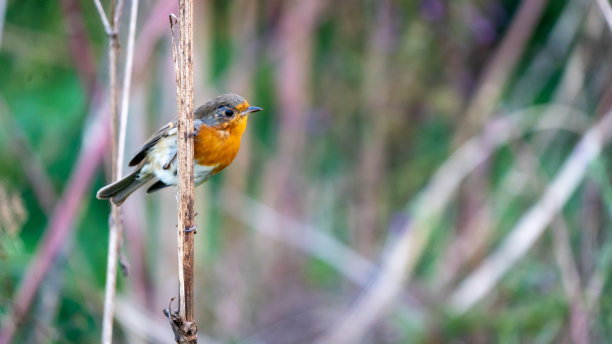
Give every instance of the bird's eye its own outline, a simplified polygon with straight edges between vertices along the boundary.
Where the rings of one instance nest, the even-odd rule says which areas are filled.
[[[233,115],[234,115],[234,111],[230,109],[228,110],[227,110],[224,112],[225,116],[229,117]]]

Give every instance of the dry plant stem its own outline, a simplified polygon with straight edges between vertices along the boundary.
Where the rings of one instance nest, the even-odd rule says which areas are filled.
[[[592,314],[596,312],[600,306],[599,299],[603,290],[603,288],[609,277],[610,266],[612,261],[612,246],[608,245],[604,249],[595,271],[587,283],[585,289],[585,303],[588,311]]]
[[[109,87],[111,118],[112,154],[112,181],[118,181],[122,174],[124,142],[119,138],[118,132],[122,130],[119,121],[117,71],[117,62],[119,50],[118,33],[118,25],[124,1],[111,1],[110,23],[106,17],[99,0],[95,0],[101,18],[106,31],[109,36]],[[111,215],[109,233],[109,238],[103,319],[102,326],[102,343],[111,343],[112,339],[114,312],[114,303],[116,288],[117,263],[123,228],[120,210],[118,206],[111,204]],[[121,124],[127,122],[127,106],[132,63],[127,60],[123,89],[123,110]],[[138,1],[132,1],[132,13],[130,27],[129,47],[133,50],[128,52],[128,58],[133,58],[134,31]]]
[[[193,163],[193,138],[191,134],[194,129],[193,118],[193,65],[192,61],[193,51],[193,0],[179,0],[179,49],[178,54],[180,78],[179,91],[177,98],[179,103],[178,130],[178,168],[179,178],[178,193],[179,197],[178,212],[179,265],[179,277],[182,278],[180,294],[180,305],[179,314],[184,321],[194,321],[193,307],[194,303],[193,295],[194,231],[188,231],[194,227],[193,210],[194,186]]]
[[[109,223],[109,242],[107,258],[107,264],[104,305],[104,310],[102,326],[102,343],[112,343],[112,338],[113,326],[115,290],[117,270],[117,266],[119,243],[121,234],[119,233],[121,224],[119,209],[117,206],[112,205],[111,216]]]
[[[296,195],[303,194],[298,177],[301,172],[302,156],[306,146],[306,133],[308,109],[312,94],[311,84],[313,45],[317,23],[326,2],[318,0],[308,1],[291,1],[282,6],[274,39],[279,53],[276,88],[279,113],[283,113],[278,118],[278,135],[276,145],[278,152],[274,160],[267,164],[267,172],[264,182],[262,199],[267,203],[286,214],[297,215],[304,211],[301,199]],[[276,279],[277,271],[283,271],[287,273],[286,277],[296,275],[301,263],[280,247],[280,250],[267,250],[261,277],[266,289],[271,290],[284,288]]]
[[[434,284],[441,290],[446,290],[455,279],[462,268],[478,254],[483,254],[485,247],[489,243],[490,229],[496,226],[488,214],[492,204],[498,205],[505,204],[504,209],[514,198],[519,196],[524,188],[529,186],[525,183],[515,183],[519,172],[516,169],[507,174],[495,196],[484,202],[485,204],[466,226],[469,232],[463,234],[448,247],[446,257],[441,263],[437,280]],[[584,71],[579,58],[583,49],[579,47],[573,51],[565,68],[560,85],[556,90],[553,103],[573,103],[582,90]],[[555,112],[555,117],[569,127],[565,128],[581,136],[588,129],[591,120],[588,116],[573,114]],[[551,136],[544,136],[538,140],[535,148],[539,151],[545,151],[551,143]],[[528,75],[517,83],[522,84],[535,84],[534,80],[526,80],[532,77]],[[534,154],[524,151],[529,150],[526,146],[523,152],[514,153],[515,156],[520,157]],[[533,64],[528,70],[536,68]],[[544,118],[549,117],[545,114]]]
[[[127,126],[128,113],[133,66],[134,54],[135,37],[139,0],[132,0],[131,4],[129,25],[127,49],[124,73],[124,78],[122,88],[122,100],[120,116],[117,161],[117,176],[120,177],[123,175],[123,164],[125,152],[125,146]]]
[[[583,292],[581,286],[581,280],[578,269],[573,257],[567,225],[561,214],[555,218],[552,224],[554,237],[554,247],[555,255],[561,274],[561,278],[570,309],[570,332],[574,343],[589,343],[588,324],[588,313],[583,298]],[[543,182],[548,183],[550,182],[547,177],[542,171],[536,154],[531,148],[529,144],[525,144],[520,151],[514,154],[528,175],[533,176]],[[548,136],[543,139],[545,145],[549,144]]]
[[[583,292],[581,287],[580,276],[575,262],[572,253],[567,226],[561,214],[555,218],[552,224],[554,237],[554,247],[555,255],[561,274],[561,278],[563,286],[570,309],[570,325],[569,329],[574,343],[589,343],[588,322],[589,315],[583,299]],[[545,183],[549,182],[548,178],[541,170],[537,156],[531,148],[529,144],[525,144],[520,151],[514,154],[518,159],[520,164],[528,175],[532,176]],[[546,136],[543,141],[548,141]]]
[[[222,202],[225,212],[262,234],[286,243],[306,253],[323,261],[359,286],[366,287],[377,269],[377,265],[367,258],[338,241],[326,233],[307,224],[301,223],[279,212],[274,209],[243,194],[226,188],[224,192],[224,200],[232,199],[234,201]]]
[[[589,164],[598,156],[604,144],[609,138],[607,134],[612,128],[612,111],[608,111],[602,119],[586,133],[566,160],[560,171],[549,185],[540,199],[518,222],[498,249],[490,256],[472,273],[465,280],[452,294],[450,300],[450,308],[458,313],[465,313],[486,295],[513,264],[527,252],[543,232],[554,216],[562,207],[581,181]]]
[[[570,309],[570,332],[574,343],[589,343],[588,322],[589,315],[583,297],[583,292],[581,286],[581,279],[575,262],[573,256],[567,226],[561,214],[555,218],[552,224],[554,237],[554,247],[555,255],[561,274],[561,278]],[[541,172],[537,155],[532,150],[529,144],[525,144],[520,151],[513,154],[518,157],[519,163],[529,176],[533,176],[543,182],[548,183],[549,181],[545,173]],[[546,146],[549,137],[545,137],[543,141]]]
[[[241,272],[246,272],[242,263],[251,260],[253,252],[243,249],[252,239],[241,231],[246,226],[240,224],[238,219],[226,213],[223,220],[224,226],[220,230],[223,236],[222,241],[229,244],[219,259],[229,265],[225,268],[235,271],[231,277],[225,274],[218,281],[219,287],[226,291],[225,295],[215,299],[215,307],[219,315],[216,320],[218,329],[222,332],[229,333],[238,331],[241,324],[247,323],[249,316],[249,299],[250,291],[245,283],[240,283],[240,280],[245,281]],[[248,2],[232,2],[229,19],[233,23],[240,23],[232,26],[233,48],[238,59],[223,77],[219,85],[227,85],[227,89],[244,96],[248,99],[252,98],[254,88],[251,80],[254,80],[257,58],[257,48],[262,45],[257,36],[257,21],[261,6],[257,1]],[[232,189],[246,191],[253,161],[253,136],[251,131],[247,130],[243,136],[239,154],[232,163],[232,168],[226,170],[222,183],[224,189],[231,185]],[[205,43],[210,37],[211,30],[210,26],[206,26],[206,30],[197,35],[199,44]],[[222,198],[227,201],[220,202],[225,209],[232,206],[233,198]],[[233,308],[231,312],[225,312],[229,307]],[[194,28],[198,33],[198,25]],[[196,12],[198,8],[196,3]]]
[[[591,17],[593,10],[586,10],[590,7],[597,9],[587,1],[572,1],[565,6],[551,30],[544,44],[530,61],[521,78],[514,83],[514,87],[504,99],[510,104],[530,104],[537,103],[537,95],[556,71],[556,64],[550,63],[551,59],[555,59],[559,56],[574,55],[568,63],[573,64],[583,58],[576,59],[576,53],[581,50],[580,46],[587,40],[581,39],[582,44],[573,45],[579,35],[584,22],[589,23],[585,31],[589,31],[588,27],[597,26],[595,18]],[[583,82],[574,82],[570,87],[565,86],[561,88],[573,92],[575,88],[582,88]],[[565,104],[567,98],[561,98]],[[557,94],[554,99],[559,99]],[[571,67],[566,66],[566,70]]]
[[[0,94],[0,128],[10,128],[10,130],[4,130],[1,134],[9,138],[11,149],[15,157],[30,157],[27,159],[16,158],[21,164],[23,171],[27,177],[39,203],[48,219],[52,217],[53,213],[53,209],[57,203],[57,195],[37,151],[33,150],[22,130],[7,107],[3,97]],[[42,342],[44,337],[43,332],[39,328],[51,329],[51,323],[57,310],[58,300],[61,287],[59,280],[62,263],[56,261],[50,268],[50,275],[54,276],[54,281],[46,281],[41,290],[41,302],[34,312],[38,315],[38,320],[35,331],[30,334],[34,337],[26,339],[27,341]],[[65,255],[65,251],[60,254]]]
[[[393,37],[392,23],[393,17],[391,4],[387,1],[379,1],[376,11],[376,23],[368,43],[369,46],[365,57],[363,82],[361,86],[361,96],[364,101],[363,117],[366,124],[364,130],[366,131],[361,140],[360,161],[356,167],[357,173],[358,196],[356,213],[355,230],[360,251],[369,254],[374,253],[376,245],[376,232],[379,227],[378,217],[380,205],[381,188],[386,163],[385,148],[387,144],[386,140],[392,109],[390,102],[389,77],[389,60]],[[385,117],[379,114],[386,113]]]
[[[0,0],[0,48],[2,45],[2,35],[4,27],[5,17],[6,8],[7,4],[7,0]]]
[[[68,185],[58,204],[46,230],[44,231],[45,235],[36,251],[37,252],[18,287],[11,313],[6,315],[0,331],[0,344],[7,344],[11,342],[18,324],[19,324],[29,308],[39,286],[50,267],[59,253],[72,226],[74,218],[81,204],[81,200],[102,159],[107,148],[109,137],[106,114],[108,108],[102,107],[97,112],[94,122],[84,135],[84,140],[76,165],[71,174]]]
[[[195,233],[194,212],[193,135],[190,134],[194,131],[193,116],[193,0],[179,0],[179,12],[178,23],[179,27],[178,42],[178,50],[173,43],[173,51],[175,58],[175,71],[177,79],[178,127],[177,141],[178,149],[177,157],[178,163],[178,224],[177,228],[178,250],[179,304],[178,314],[172,313],[171,306],[165,312],[170,321],[177,343],[197,343],[197,328],[194,318],[194,237]],[[170,21],[172,30],[174,25],[172,15]],[[172,35],[174,44],[174,29]]]
[[[532,110],[544,109],[542,107],[535,107],[495,120],[487,126],[482,134],[469,140],[456,151],[436,172],[431,181],[421,193],[416,203],[413,220],[407,224],[389,251],[377,278],[352,307],[318,343],[356,343],[382,315],[401,291],[402,284],[409,278],[412,270],[420,257],[432,231],[446,206],[464,178],[489,157],[496,148],[519,136],[527,130],[534,128]],[[563,127],[562,123],[555,122],[555,117],[551,116],[548,120],[540,120],[536,129],[549,129]],[[556,111],[564,111],[577,112],[568,107],[556,105],[545,107],[547,114],[552,114]]]
[[[132,77],[135,35],[139,0],[132,0],[130,18],[127,51],[122,89],[122,100],[120,118],[118,113],[117,94],[117,70],[118,38],[116,34],[110,36],[109,48],[111,109],[112,115],[113,159],[113,180],[119,180],[123,174],[123,164],[125,149],[125,142],[129,102],[129,96]],[[123,236],[123,226],[119,207],[111,204],[111,220],[109,236],[109,244],[107,260],[107,271],[105,291],[105,299],[103,323],[103,343],[112,343],[112,329],[114,314],[114,303],[116,287],[117,263],[121,241]],[[118,31],[117,27],[120,13],[122,9],[122,1],[119,1],[118,7],[111,14],[113,18],[112,27],[114,32]]]
[[[603,290],[603,287],[609,277],[610,266],[612,261],[612,243],[606,243],[601,249],[596,262],[593,273],[585,284],[584,291],[585,304],[589,314],[595,314],[599,311],[600,305],[599,299]],[[598,161],[592,168],[591,180],[595,181],[597,189],[605,204],[610,204],[612,201],[612,185],[609,180],[608,173],[606,169],[604,161]]]
[[[540,201],[536,204],[522,217],[502,244],[491,256],[472,273],[464,281],[451,296],[450,303],[452,309],[459,313],[465,312],[486,295],[502,276],[536,241],[550,222],[553,216],[560,210],[584,176],[587,167],[598,155],[604,144],[609,138],[606,134],[610,131],[612,124],[612,110],[608,110],[602,119],[586,133],[567,159],[559,173],[546,190]],[[612,30],[612,9],[609,3],[604,1],[597,1],[611,30]]]
[[[612,29],[612,8],[608,0],[597,0],[597,3],[600,8],[603,15],[611,31]]]
[[[0,344],[11,343],[16,327],[28,310],[37,291],[50,266],[56,259],[71,232],[74,219],[77,214],[86,190],[108,148],[110,137],[108,118],[109,107],[94,99],[106,99],[107,95],[98,95],[94,94],[89,117],[93,118],[92,125],[85,130],[83,143],[76,164],[72,171],[68,184],[57,205],[42,238],[18,288],[18,293],[14,298],[13,309],[2,319],[11,319],[1,324],[0,333]],[[146,61],[153,51],[155,42],[165,33],[166,26],[159,24],[166,15],[175,6],[170,2],[161,2],[151,13],[142,29],[136,50],[138,61]],[[143,77],[145,63],[136,64],[135,77]]]
[[[530,36],[546,6],[548,0],[523,0],[517,12],[507,33],[485,69],[483,76],[480,80],[478,87],[465,113],[465,119],[458,131],[455,142],[461,143],[474,132],[479,129],[486,119],[486,115],[492,113],[506,80],[516,64],[526,46],[527,40]]]
[[[109,222],[109,237],[104,305],[104,311],[102,325],[102,343],[107,344],[112,343],[113,322],[114,314],[114,304],[119,244],[122,228],[120,214],[120,210],[118,206],[111,204],[111,214]],[[112,176],[112,181],[116,181],[119,177],[117,168],[120,164],[117,160],[117,147],[118,133],[117,129],[118,117],[117,63],[118,53],[119,48],[116,24],[114,20],[115,7],[114,2],[111,6],[111,18],[109,40],[109,89],[111,118]]]
[[[279,135],[277,144],[279,151],[276,159],[270,165],[269,177],[266,181],[266,193],[264,197],[266,201],[276,207],[280,207],[285,212],[296,212],[299,205],[295,204],[295,199],[289,199],[293,187],[292,178],[299,170],[300,161],[297,157],[301,156],[304,149],[305,139],[306,114],[310,95],[310,75],[313,33],[320,13],[324,5],[323,1],[315,0],[288,3],[282,14],[277,33],[278,44],[281,57],[279,62],[277,88],[280,113],[284,114],[279,119]]]
[[[484,205],[468,224],[465,228],[469,228],[473,232],[468,236],[462,236],[448,248],[447,253],[460,253],[463,257],[459,259],[451,254],[447,255],[448,259],[441,263],[441,272],[433,285],[439,286],[439,290],[447,290],[455,280],[461,270],[468,262],[473,261],[476,255],[484,255],[486,248],[490,243],[491,229],[498,225],[491,217],[490,212],[500,210],[493,210],[491,206],[496,204],[495,208],[507,210],[510,205],[530,184],[522,176],[525,170],[529,171],[527,175],[536,175],[532,167],[536,163],[531,163],[526,167],[520,162],[535,155],[526,144],[522,150],[514,154],[518,158],[520,167],[512,169],[503,179],[498,190],[495,195],[485,201]],[[559,129],[581,135],[588,129],[590,120],[586,115],[556,108],[549,113],[544,115],[543,120],[554,117]],[[545,151],[551,143],[547,137],[537,143],[537,151]]]
[[[94,0],[94,3],[99,14],[106,33],[109,35],[113,34],[113,31],[110,23],[99,0]]]
[[[562,283],[570,306],[570,330],[574,343],[585,344],[590,343],[589,337],[588,326],[589,315],[583,297],[583,292],[581,286],[581,280],[576,263],[573,257],[567,226],[561,215],[553,222],[554,245],[555,255],[561,274]]]
[[[0,114],[5,116],[3,128],[12,128],[10,134],[12,138],[11,143],[15,152],[19,156],[29,156],[29,159],[19,159],[23,169],[41,206],[49,219],[53,216],[53,211],[57,203],[57,196],[43,165],[38,155],[33,150],[19,126],[13,120],[3,99],[0,99],[0,105],[5,108]],[[89,42],[83,30],[79,30],[83,24],[78,3],[72,0],[63,0],[62,6],[69,35],[70,46],[74,60],[82,77],[83,85],[87,86],[89,100],[93,93],[95,70],[90,52]],[[6,8],[6,1],[0,0],[0,42],[1,40],[4,17],[4,12]],[[23,298],[17,300],[16,304],[20,305],[28,303],[23,301],[28,299],[27,292]],[[56,294],[59,290],[55,290],[46,293],[44,298],[48,300],[51,294]],[[35,284],[31,286],[34,294],[39,286]],[[38,247],[46,247],[48,253],[52,249],[43,244]],[[45,316],[41,314],[41,321],[46,322]],[[49,269],[57,270],[57,263]],[[54,259],[48,256],[42,259]],[[44,256],[37,253],[37,258]],[[35,260],[32,265],[38,265]],[[20,322],[16,318],[15,323]],[[44,279],[40,279],[41,284]],[[17,309],[22,308],[17,305]]]
[[[97,73],[91,46],[91,42],[87,34],[87,31],[83,19],[81,6],[78,0],[61,0],[62,10],[71,54],[82,84],[87,91],[87,99],[89,99],[93,93],[96,86],[96,73]]]

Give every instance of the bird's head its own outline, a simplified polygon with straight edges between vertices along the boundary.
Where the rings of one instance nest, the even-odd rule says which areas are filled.
[[[195,110],[195,119],[199,119],[203,121],[205,125],[213,127],[230,124],[242,119],[250,113],[261,111],[263,108],[249,105],[245,98],[236,94],[223,94],[209,101]]]

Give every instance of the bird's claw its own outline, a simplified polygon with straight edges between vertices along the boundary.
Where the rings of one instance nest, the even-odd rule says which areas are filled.
[[[190,229],[185,229],[184,232],[186,232],[186,233],[194,231],[194,234],[197,234],[197,226],[195,223],[194,225],[189,228]]]
[[[188,138],[196,137],[199,132],[200,126],[194,126],[194,131],[192,133],[188,134]]]

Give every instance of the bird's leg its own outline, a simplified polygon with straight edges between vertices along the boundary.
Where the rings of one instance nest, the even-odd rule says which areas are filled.
[[[187,232],[185,233],[195,231],[194,235],[196,232],[197,234],[197,226],[195,223],[194,225],[189,228],[190,229],[185,229],[184,232]]]
[[[195,122],[194,125],[194,131],[187,136],[190,138],[196,136],[199,132],[201,125],[201,123]]]

